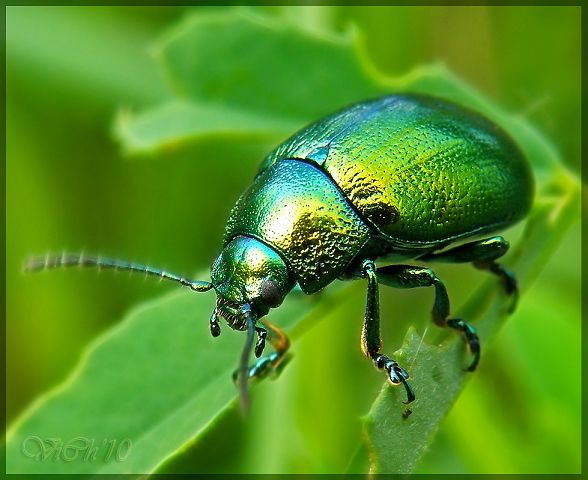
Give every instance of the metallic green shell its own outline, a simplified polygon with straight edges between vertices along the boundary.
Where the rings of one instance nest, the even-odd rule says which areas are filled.
[[[286,261],[304,293],[315,293],[341,275],[352,260],[370,238],[371,232],[327,175],[315,166],[305,162],[285,160],[266,169],[240,198],[231,213],[226,230],[225,243],[239,235],[257,238],[276,250]]]
[[[533,180],[529,166],[514,142],[498,126],[476,113],[437,98],[415,95],[387,97],[354,105],[315,123],[297,133],[268,156],[260,168],[262,172],[271,165],[293,158],[314,162],[326,171],[364,219],[379,232],[388,244],[400,249],[429,248],[446,244],[465,237],[492,232],[513,224],[528,212],[533,198]]]

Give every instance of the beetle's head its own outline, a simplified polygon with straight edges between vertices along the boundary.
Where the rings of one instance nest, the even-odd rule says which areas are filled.
[[[254,317],[259,318],[267,314],[270,309],[280,305],[289,291],[293,288],[294,282],[284,261],[274,250],[256,239],[239,235],[228,243],[213,264],[211,271],[212,283],[217,294],[217,303],[214,314],[223,317],[232,328],[238,330],[245,330],[247,326],[246,316],[242,314],[242,309],[245,305],[249,306]]]
[[[222,316],[234,330],[247,330],[247,339],[240,359],[239,378],[242,405],[245,410],[248,402],[247,387],[247,371],[249,355],[252,348],[257,320],[267,314],[269,309],[280,305],[289,291],[293,288],[295,282],[289,272],[287,266],[277,252],[260,241],[250,237],[238,236],[231,240],[224,248],[212,265],[211,274],[212,285],[217,295],[217,303],[212,315],[210,325],[212,335],[217,336],[221,333],[217,318]]]

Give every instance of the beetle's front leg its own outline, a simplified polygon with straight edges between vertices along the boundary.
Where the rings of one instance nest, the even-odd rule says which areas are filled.
[[[406,265],[390,265],[378,269],[377,273],[380,282],[396,288],[412,288],[433,286],[435,289],[435,295],[432,316],[435,323],[440,326],[447,326],[463,333],[467,344],[474,357],[472,362],[467,369],[469,371],[474,371],[479,363],[480,355],[480,344],[478,336],[474,327],[463,320],[459,319],[448,319],[450,308],[449,300],[446,289],[443,283],[435,274],[432,270],[428,268]]]
[[[365,314],[361,337],[361,344],[363,353],[368,357],[372,359],[377,369],[386,370],[390,382],[395,385],[402,383],[406,389],[407,395],[406,405],[415,399],[414,393],[407,381],[409,375],[404,369],[400,367],[396,361],[381,353],[382,344],[380,336],[379,303],[378,280],[375,265],[372,260],[365,260],[362,265],[362,270],[363,274],[368,280],[367,301]]]
[[[431,253],[418,258],[424,261],[434,261],[452,263],[472,263],[476,268],[480,269],[487,270],[499,277],[507,294],[512,295],[512,302],[509,308],[510,314],[514,310],[518,301],[519,292],[516,278],[512,272],[506,268],[496,263],[496,260],[504,255],[507,251],[509,247],[509,243],[501,236],[495,236],[489,238],[464,244],[438,253]]]
[[[290,343],[288,338],[283,331],[271,323],[258,320],[256,328],[258,339],[255,348],[255,356],[260,357],[265,347],[266,338],[269,340],[275,351],[268,355],[260,358],[248,368],[248,377],[258,379],[263,378],[271,372],[279,373],[289,360],[287,353]],[[233,379],[237,380],[238,370],[233,375]]]

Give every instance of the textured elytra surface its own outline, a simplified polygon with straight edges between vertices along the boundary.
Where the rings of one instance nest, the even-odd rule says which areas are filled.
[[[533,181],[528,164],[513,141],[499,127],[477,114],[453,104],[433,97],[412,95],[386,97],[358,104],[334,114],[300,131],[271,153],[262,166],[262,170],[273,163],[289,158],[306,158],[320,163],[365,219],[375,226],[393,243],[405,247],[425,246],[478,234],[487,233],[506,227],[523,217],[529,210],[533,194]]]
[[[288,262],[303,290],[307,293],[315,292],[329,283],[342,273],[370,236],[370,231],[329,178],[317,168],[307,163],[298,161],[283,161],[269,168],[256,178],[255,182],[241,197],[231,213],[226,232],[226,241],[238,235],[249,235],[260,239],[278,250]]]

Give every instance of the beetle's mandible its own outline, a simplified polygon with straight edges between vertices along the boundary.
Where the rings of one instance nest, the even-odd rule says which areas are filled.
[[[367,279],[367,304],[361,335],[362,352],[396,385],[404,384],[408,404],[415,399],[408,381],[408,372],[382,351],[378,297],[379,283],[398,288],[434,287],[433,320],[438,326],[453,328],[463,335],[473,357],[468,370],[474,371],[480,359],[480,342],[475,328],[463,319],[451,318],[447,288],[431,269],[397,262],[411,261],[468,263],[497,275],[515,306],[518,290],[514,274],[496,262],[508,250],[508,241],[494,234],[524,218],[532,205],[534,184],[529,164],[510,137],[496,125],[475,112],[435,97],[420,95],[395,95],[355,104],[306,127],[275,149],[263,162],[253,182],[234,206],[225,231],[223,249],[211,267],[211,282],[195,281],[144,265],[79,254],[34,258],[25,267],[30,270],[75,265],[90,265],[138,271],[181,283],[199,292],[214,289],[218,299],[209,323],[213,337],[221,334],[219,319],[224,319],[231,328],[248,332],[238,374],[244,403],[248,378],[261,377],[283,365],[289,342],[285,333],[264,319],[271,308],[278,307],[296,284],[308,295],[317,292],[336,279]],[[270,355],[261,357],[267,340],[275,349]],[[249,357],[253,344],[257,361],[249,367]]]

